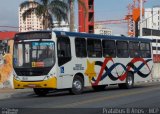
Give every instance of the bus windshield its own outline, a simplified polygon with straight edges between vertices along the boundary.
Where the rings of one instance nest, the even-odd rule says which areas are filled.
[[[46,42],[42,41],[44,42],[37,41],[32,42],[34,41],[30,42],[16,42],[14,45],[14,53],[13,58],[14,56],[13,61],[15,69],[16,68],[29,68],[46,67],[52,67],[54,65],[55,61],[55,49],[54,42],[44,41]]]

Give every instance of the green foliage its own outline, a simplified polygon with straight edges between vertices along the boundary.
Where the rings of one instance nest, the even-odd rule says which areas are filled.
[[[22,9],[29,6],[30,5],[32,5],[32,7],[31,7],[27,10],[23,12],[22,17],[23,15],[23,19],[24,21],[27,17],[29,15],[33,12],[35,11],[35,13],[39,19],[40,18],[42,21],[42,23],[44,27],[44,29],[51,28],[53,20],[53,16],[58,22],[59,24],[62,20],[67,21],[68,21],[68,15],[67,17],[68,9],[68,4],[66,2],[59,0],[38,0],[36,1],[26,1],[21,4],[20,5],[21,9]]]

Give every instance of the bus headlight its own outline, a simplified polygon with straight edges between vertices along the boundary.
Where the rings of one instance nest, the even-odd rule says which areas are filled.
[[[51,78],[51,76],[45,76],[44,80],[47,80]]]
[[[17,79],[16,80],[20,81],[20,79],[17,75],[13,69],[13,78]]]
[[[14,75],[13,76],[16,80],[20,81],[20,78],[18,76]]]
[[[56,75],[52,74],[47,74],[49,75],[45,76],[44,80],[47,80],[54,77]]]

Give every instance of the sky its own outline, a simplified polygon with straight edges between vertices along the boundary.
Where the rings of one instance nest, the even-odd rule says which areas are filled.
[[[127,11],[127,6],[129,3],[133,3],[133,0],[94,0],[95,4],[95,21],[108,20],[110,20],[123,19],[128,12]],[[21,3],[27,0],[0,0],[0,26],[15,26],[18,27],[18,8],[20,4]],[[125,24],[121,24],[119,25],[106,25],[106,29],[107,28],[113,29],[113,33],[116,34],[126,34],[127,32],[127,25]],[[160,0],[147,0],[147,1],[145,4],[145,8],[151,8],[158,5],[160,6]],[[77,6],[76,4],[75,12],[76,16],[75,21],[76,21],[76,25],[78,26],[77,22],[78,22],[77,10]],[[0,30],[8,30],[8,29],[9,28],[2,28],[0,27]],[[13,29],[9,29],[10,30],[12,30]]]

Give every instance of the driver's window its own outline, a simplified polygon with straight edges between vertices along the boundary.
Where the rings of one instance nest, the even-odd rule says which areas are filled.
[[[57,43],[58,41],[57,46],[58,58],[58,62],[59,66],[60,66],[66,63],[71,60],[71,52],[70,43],[70,39],[67,37],[58,37]]]

